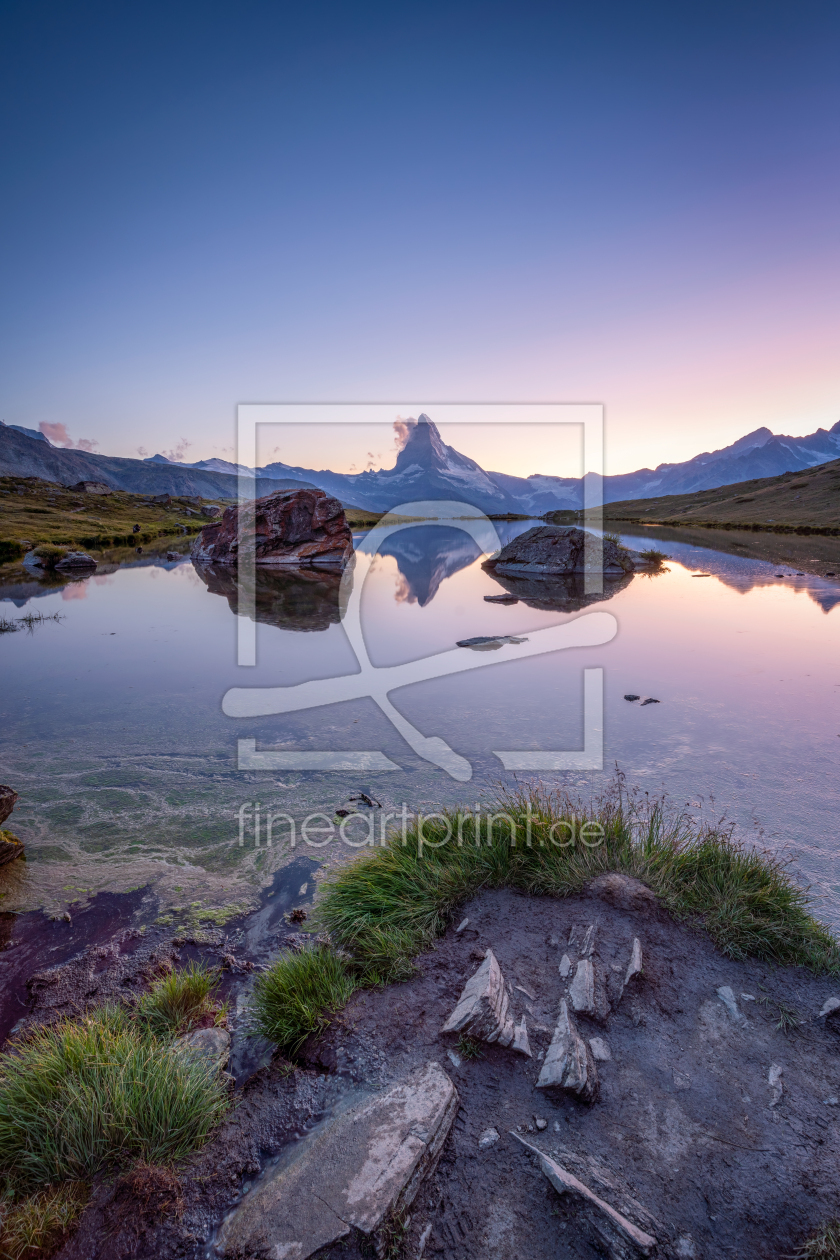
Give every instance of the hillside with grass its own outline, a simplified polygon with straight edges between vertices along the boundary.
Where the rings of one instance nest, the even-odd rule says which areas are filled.
[[[34,477],[21,479],[0,477],[0,563],[17,560],[30,548],[45,545],[100,550],[111,547],[147,545],[160,538],[177,537],[196,532],[211,519],[201,511],[209,501],[193,498],[172,499],[167,503],[156,503],[147,496],[117,491],[107,494],[93,493],[70,489]]]
[[[688,494],[628,500],[606,504],[604,510],[605,521],[623,520],[674,525],[692,525],[786,532],[840,533],[840,458],[802,472],[788,472],[778,476],[757,479]]]

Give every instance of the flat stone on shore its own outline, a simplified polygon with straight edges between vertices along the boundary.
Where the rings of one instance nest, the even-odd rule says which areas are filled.
[[[281,1165],[249,1193],[223,1224],[216,1247],[222,1255],[265,1255],[281,1260],[305,1260],[320,1249],[348,1235],[353,1227],[370,1237],[391,1212],[408,1208],[426,1175],[433,1169],[459,1106],[459,1097],[451,1080],[436,1062],[430,1062],[404,1079],[335,1116],[320,1132],[301,1144],[293,1161]]]

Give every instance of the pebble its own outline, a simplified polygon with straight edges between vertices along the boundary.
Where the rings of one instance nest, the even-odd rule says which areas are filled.
[[[462,921],[455,930],[458,935],[466,928],[470,921],[468,917],[462,920]]]
[[[538,1117],[535,1117],[535,1123],[537,1131],[542,1131],[546,1129],[548,1123],[546,1119]]]
[[[495,1127],[489,1127],[480,1134],[478,1145],[479,1150],[483,1150],[487,1149],[499,1141],[500,1135]]]

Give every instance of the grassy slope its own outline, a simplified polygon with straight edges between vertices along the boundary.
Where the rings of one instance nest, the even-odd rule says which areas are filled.
[[[68,490],[34,478],[21,479],[0,477],[0,540],[25,541],[36,545],[47,543],[93,548],[98,539],[101,548],[117,538],[144,543],[163,535],[180,536],[182,526],[193,533],[207,522],[193,503],[184,499],[173,499],[170,506],[147,504],[147,496],[116,491],[109,495],[98,495]],[[136,540],[131,530],[136,523],[141,526]],[[25,487],[23,495],[16,492],[19,486]]]
[[[128,540],[135,524],[141,525],[139,537],[130,542],[147,543],[158,537],[179,536],[181,525],[193,534],[208,522],[200,513],[200,506],[191,498],[173,498],[170,506],[148,504],[148,495],[116,491],[109,495],[98,495],[72,491],[36,478],[0,477],[0,540],[25,541],[35,544],[52,543],[102,550],[115,538]],[[382,515],[345,505],[348,523],[354,528],[371,528]],[[231,503],[222,499],[202,499],[200,504],[215,503],[224,508]],[[17,492],[17,487],[25,487],[23,496]],[[92,540],[100,540],[98,549]]]
[[[746,527],[796,527],[840,528],[840,458],[801,473],[787,473],[780,476],[753,480],[690,494],[624,501],[605,505],[605,519],[643,521],[682,524],[742,525]]]

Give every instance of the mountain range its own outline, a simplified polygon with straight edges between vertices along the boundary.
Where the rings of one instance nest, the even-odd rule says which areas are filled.
[[[379,513],[408,502],[448,499],[470,504],[489,514],[514,513],[537,515],[553,510],[583,507],[583,479],[538,473],[525,478],[487,470],[443,441],[434,422],[424,413],[408,424],[406,439],[393,468],[348,475],[273,462],[255,470],[215,458],[190,464],[173,461],[160,454],[144,459],[127,459],[53,447],[41,433],[16,426],[0,425],[0,476],[36,476],[68,485],[83,480],[96,480],[127,491],[233,499],[237,493],[237,473],[253,478],[253,490],[257,497],[294,486],[318,486],[347,504]],[[803,470],[840,457],[840,420],[829,430],[822,429],[803,437],[778,436],[762,426],[725,448],[697,455],[689,460],[602,478],[604,503],[697,492],[756,478]],[[587,472],[587,481],[600,475]]]

